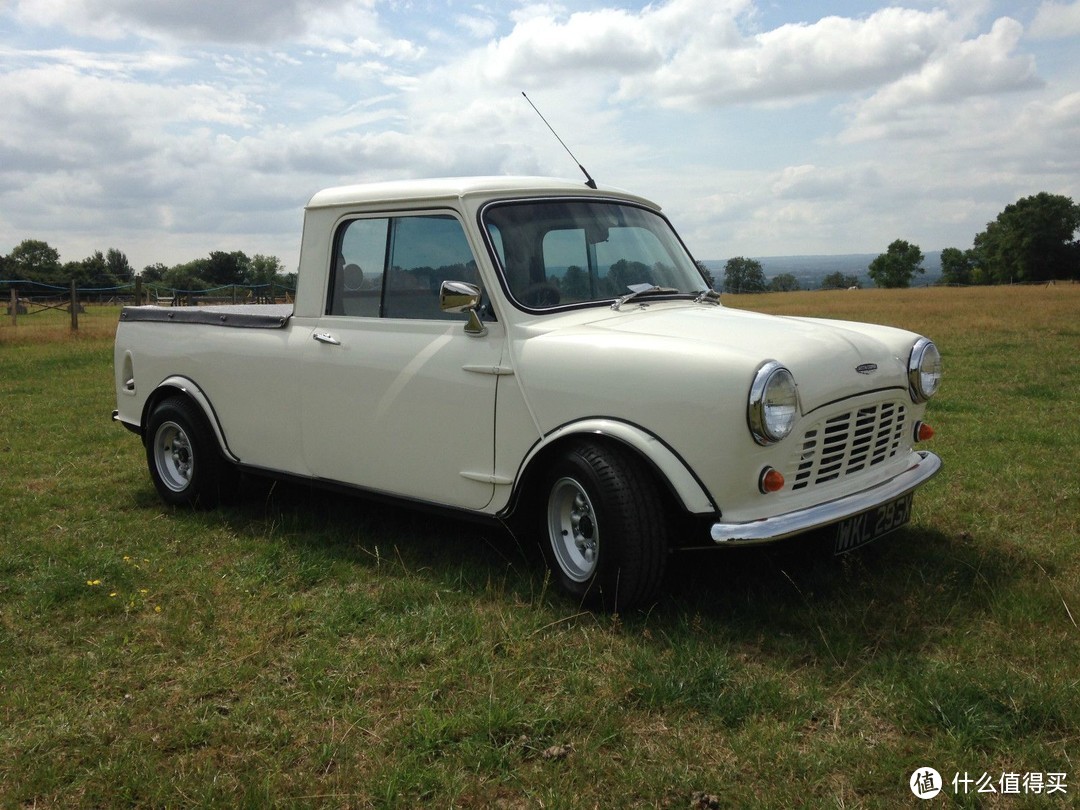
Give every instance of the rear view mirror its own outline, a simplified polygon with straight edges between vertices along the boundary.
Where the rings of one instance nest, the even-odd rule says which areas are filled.
[[[469,318],[464,330],[469,334],[478,336],[486,334],[487,330],[479,318],[477,311],[481,301],[482,295],[480,288],[470,283],[459,281],[443,281],[440,288],[440,308],[443,312],[452,313],[469,313]]]

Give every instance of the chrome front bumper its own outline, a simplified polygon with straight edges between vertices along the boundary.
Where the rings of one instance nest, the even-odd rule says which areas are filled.
[[[920,486],[940,471],[942,464],[938,456],[928,451],[918,451],[919,460],[906,470],[890,480],[871,488],[839,499],[781,515],[743,523],[715,523],[711,528],[711,539],[718,544],[732,543],[747,545],[771,542],[826,526],[874,508],[906,494]]]

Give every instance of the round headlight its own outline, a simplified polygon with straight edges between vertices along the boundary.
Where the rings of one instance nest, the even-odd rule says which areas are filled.
[[[912,400],[916,403],[921,403],[926,401],[936,393],[940,384],[942,372],[940,354],[935,344],[927,338],[920,338],[915,344],[909,357],[908,370],[909,389]]]
[[[792,374],[777,361],[769,361],[758,370],[751,388],[748,407],[748,422],[754,440],[762,446],[781,441],[792,431],[798,412],[797,390]]]

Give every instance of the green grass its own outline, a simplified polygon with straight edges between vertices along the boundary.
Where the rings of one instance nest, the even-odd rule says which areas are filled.
[[[727,305],[891,323],[934,336],[947,364],[945,385],[928,414],[946,470],[919,494],[912,527],[837,561],[795,547],[685,556],[674,562],[669,583],[655,606],[615,617],[582,613],[550,590],[533,553],[499,531],[283,484],[249,481],[239,504],[207,514],[167,508],[155,497],[138,440],[112,422],[111,336],[117,311],[88,309],[73,336],[62,312],[0,324],[0,807],[141,806],[567,807],[658,806],[763,806],[889,807],[914,802],[906,784],[915,767],[932,766],[942,773],[1067,772],[1068,795],[1021,797],[1018,806],[1066,806],[1080,793],[1074,763],[1080,738],[1080,472],[1079,285],[1050,288],[809,293],[730,298]],[[975,796],[947,796],[938,803],[976,806]]]

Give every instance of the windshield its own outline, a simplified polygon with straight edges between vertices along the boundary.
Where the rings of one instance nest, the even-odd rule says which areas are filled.
[[[582,199],[559,199],[493,204],[484,209],[482,220],[499,262],[505,288],[515,302],[529,309],[543,309],[596,302],[609,302],[631,293],[639,293],[636,299],[684,294],[696,296],[709,287],[666,220],[652,211],[627,203]]]

